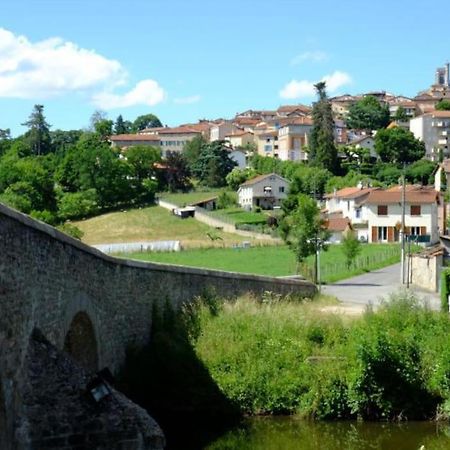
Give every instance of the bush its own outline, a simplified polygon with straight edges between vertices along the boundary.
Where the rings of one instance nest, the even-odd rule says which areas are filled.
[[[450,294],[450,270],[448,269],[444,269],[441,273],[441,310],[444,312],[448,313],[449,311],[449,302],[448,298]]]
[[[236,206],[237,202],[236,201],[236,196],[232,193],[227,192],[223,192],[218,196],[217,203],[217,209],[226,209],[231,207]]]
[[[362,318],[344,322],[340,317],[311,312],[308,306],[284,300],[258,302],[243,298],[231,305],[227,303],[213,316],[206,307],[199,307],[194,344],[197,353],[224,394],[247,414],[280,414],[293,413],[321,419],[352,419],[387,420],[430,419],[439,414],[444,418],[448,412],[450,401],[450,317],[422,308],[412,296],[402,296],[392,299],[376,312],[368,311]]]
[[[84,234],[84,232],[74,225],[67,222],[57,227],[58,230],[76,239],[81,240]]]
[[[95,189],[90,189],[85,191],[73,193],[63,193],[59,195],[58,201],[59,217],[64,220],[83,218],[94,214],[99,211],[97,195]]]
[[[57,219],[56,215],[53,212],[46,210],[42,211],[31,211],[30,215],[34,218],[41,221],[51,225],[55,225],[57,223]]]

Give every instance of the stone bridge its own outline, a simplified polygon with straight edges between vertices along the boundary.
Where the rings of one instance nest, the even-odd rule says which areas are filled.
[[[0,204],[0,449],[67,448],[117,448],[158,448],[163,448],[163,438],[158,437],[158,426],[139,408],[119,393],[114,394],[122,402],[120,411],[129,411],[127,426],[116,425],[123,419],[113,405],[97,411],[98,405],[86,403],[82,393],[88,380],[101,368],[108,367],[114,374],[122,367],[128,346],[141,346],[148,341],[152,323],[152,309],[156,303],[164,304],[168,301],[176,308],[211,288],[224,298],[250,292],[257,295],[267,290],[285,295],[290,293],[307,297],[315,294],[315,285],[305,281],[272,278],[125,260],[108,256],[46,225]],[[153,427],[152,435],[141,430]],[[43,416],[51,418],[43,424]],[[113,441],[108,441],[108,436],[115,436]],[[50,413],[57,410],[52,420]],[[134,420],[139,426],[129,425]]]

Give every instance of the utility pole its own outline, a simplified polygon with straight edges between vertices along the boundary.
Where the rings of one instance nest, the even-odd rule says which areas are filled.
[[[401,271],[400,280],[403,285],[405,281],[405,209],[406,197],[405,174],[405,163],[403,164],[402,185],[402,202],[401,208],[402,206],[401,221]]]

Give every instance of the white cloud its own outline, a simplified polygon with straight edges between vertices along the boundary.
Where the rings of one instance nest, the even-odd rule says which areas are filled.
[[[294,99],[304,97],[311,97],[315,95],[315,90],[314,85],[316,82],[305,80],[292,80],[283,87],[279,94],[281,98],[290,99]],[[327,91],[332,94],[341,87],[352,82],[350,75],[344,72],[336,71],[333,74],[324,76],[320,81],[326,82]]]
[[[138,105],[142,105],[153,106],[163,101],[166,95],[164,89],[154,80],[149,79],[140,81],[132,90],[124,94],[116,94],[109,92],[103,92],[93,96],[93,103],[100,108],[108,110],[108,109],[123,108]]]
[[[293,65],[298,65],[306,61],[310,61],[316,63],[324,61],[328,59],[328,55],[325,52],[318,50],[314,51],[307,51],[295,56],[295,57],[291,59],[290,64]]]
[[[154,105],[163,100],[165,93],[155,80],[142,80],[130,91],[124,95],[115,95],[114,90],[127,84],[128,74],[120,62],[113,59],[109,59],[92,50],[81,48],[74,43],[57,38],[52,38],[37,42],[31,42],[24,36],[17,35],[0,27],[0,97],[31,99],[43,99],[62,95],[72,92],[82,92],[91,97],[96,104],[105,109],[130,106],[137,104]]]
[[[194,95],[192,96],[176,98],[172,101],[176,104],[192,104],[197,103],[201,100],[201,96],[199,95]]]

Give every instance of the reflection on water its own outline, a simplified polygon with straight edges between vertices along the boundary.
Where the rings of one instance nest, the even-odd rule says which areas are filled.
[[[422,445],[424,450],[450,450],[450,424],[446,423],[439,424],[428,422],[412,422],[401,424],[344,422],[310,422],[290,417],[251,418],[205,447],[205,450],[419,450]]]

